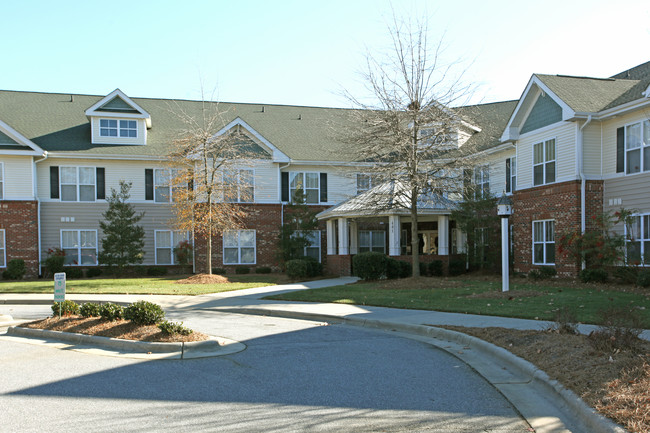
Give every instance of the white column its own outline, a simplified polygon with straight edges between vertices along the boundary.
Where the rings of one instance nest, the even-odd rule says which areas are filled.
[[[338,218],[338,230],[339,240],[338,249],[339,255],[349,255],[349,233],[347,221],[347,218]]]
[[[326,221],[327,243],[327,255],[336,255],[336,241],[335,224],[335,220],[330,219]]]
[[[501,243],[502,253],[502,292],[506,292],[509,291],[509,254],[508,231],[508,217],[501,216],[501,229],[502,239]]]
[[[438,215],[438,255],[449,255],[449,215]]]
[[[400,217],[396,215],[390,215],[389,218],[389,247],[388,251],[390,256],[399,256],[401,253],[401,232]]]
[[[349,245],[350,243],[349,253],[352,255],[358,254],[358,226],[357,221],[351,220],[349,224]]]

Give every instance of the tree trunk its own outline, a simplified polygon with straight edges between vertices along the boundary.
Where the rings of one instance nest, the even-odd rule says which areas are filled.
[[[411,191],[411,218],[412,222],[411,227],[411,232],[412,270],[412,277],[420,277],[419,254],[418,220],[417,197],[417,192],[414,188]]]

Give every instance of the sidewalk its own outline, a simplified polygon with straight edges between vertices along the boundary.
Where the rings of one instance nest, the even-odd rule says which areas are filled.
[[[271,286],[197,296],[127,295],[68,295],[67,298],[78,302],[114,302],[126,304],[142,299],[159,304],[169,313],[190,313],[197,310],[275,316],[288,318],[312,320],[373,328],[400,333],[404,337],[417,339],[445,350],[468,364],[505,395],[537,432],[609,432],[624,431],[586,405],[581,399],[531,364],[505,350],[473,337],[436,327],[431,325],[455,325],[469,327],[501,327],[515,329],[541,330],[550,326],[550,322],[500,317],[339,304],[290,302],[263,300],[263,297],[290,291],[311,289],[351,283],[357,280],[353,276],[294,284]],[[30,304],[51,305],[53,295],[0,294],[0,304]],[[591,325],[579,325],[580,332],[587,334],[597,327]],[[650,340],[650,330],[644,330],[642,338]]]

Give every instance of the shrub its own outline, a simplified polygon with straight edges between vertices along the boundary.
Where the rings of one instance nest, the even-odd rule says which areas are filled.
[[[238,274],[249,274],[250,272],[250,267],[244,266],[239,266],[235,268],[235,273]]]
[[[80,308],[78,304],[73,301],[69,300],[65,300],[62,302],[54,302],[51,308],[54,315],[58,315],[67,316],[79,314]]]
[[[308,266],[308,277],[314,277],[322,275],[323,271],[323,269],[322,264],[312,257],[303,257],[305,258],[301,259],[306,261]]]
[[[102,273],[102,269],[100,268],[95,267],[93,268],[88,268],[86,272],[86,277],[91,278],[98,276],[100,276]]]
[[[399,277],[402,278],[407,278],[411,276],[412,272],[412,268],[411,263],[404,261],[398,261],[399,267]]]
[[[433,260],[429,265],[429,274],[432,276],[443,276],[443,262],[440,260]]]
[[[451,276],[455,276],[463,274],[467,272],[466,261],[462,258],[455,258],[450,260],[449,265],[449,275]]]
[[[46,269],[49,274],[53,276],[56,273],[64,272],[65,253],[62,249],[58,248],[49,248],[48,251],[48,256],[45,260],[44,264]]]
[[[138,301],[133,303],[124,309],[124,318],[138,325],[154,325],[162,321],[165,316],[165,313],[161,307],[157,304],[145,301]]]
[[[172,335],[176,334],[185,335],[189,335],[193,333],[193,330],[183,326],[184,323],[172,322],[165,320],[157,325],[158,327],[164,335]]]
[[[531,269],[528,274],[528,278],[534,280],[534,281],[543,280],[549,279],[557,275],[557,272],[555,268],[551,266],[545,266],[537,268]]]
[[[7,268],[2,274],[3,279],[14,280],[22,279],[26,272],[26,268],[25,263],[23,259],[13,259],[8,262]]]
[[[599,268],[595,269],[584,269],[580,271],[579,276],[580,280],[584,283],[595,282],[602,283],[606,282],[608,277],[608,272],[604,269]]]
[[[420,262],[419,264],[420,276],[429,276],[429,264],[427,263]]]
[[[84,317],[88,318],[89,317],[97,317],[101,316],[100,309],[100,305],[96,303],[92,303],[88,302],[90,303],[85,303],[81,305],[80,310],[80,314]]]
[[[300,259],[294,259],[286,262],[286,273],[289,278],[294,279],[303,278],[307,278],[309,273],[309,265],[306,260]]]
[[[73,267],[66,267],[65,271],[66,275],[66,279],[79,279],[83,278],[83,271],[81,268]]]
[[[650,287],[650,270],[644,270],[640,272],[639,271],[638,275],[637,282],[636,280],[637,285],[646,288],[646,287]]]
[[[383,253],[375,252],[365,252],[355,255],[353,258],[353,267],[355,275],[364,280],[376,280],[386,276],[387,266],[387,258]]]
[[[639,269],[635,267],[629,266],[619,266],[615,267],[611,275],[618,280],[618,282],[625,284],[636,284],[639,273]]]
[[[273,270],[269,267],[257,267],[255,271],[255,273],[260,274],[270,274],[272,271]]]
[[[124,310],[122,306],[112,303],[105,303],[100,306],[100,315],[102,319],[112,321],[123,318],[124,314]]]
[[[564,306],[556,310],[555,314],[554,323],[549,329],[550,331],[555,332],[561,334],[578,334],[577,317],[574,309]]]
[[[386,277],[389,279],[396,279],[400,277],[400,267],[399,263],[400,262],[395,259],[388,257],[386,263]]]
[[[222,275],[226,274],[226,270],[225,268],[215,267],[216,268],[212,268],[212,273],[215,274]]]
[[[599,328],[589,334],[589,339],[595,349],[602,351],[625,350],[635,350],[638,346],[640,340],[639,336],[644,328],[648,324],[644,324],[636,309],[629,309],[617,307],[611,307],[599,312]]]
[[[147,270],[147,275],[150,276],[162,276],[167,275],[168,271],[169,270],[165,267],[161,267],[157,266],[159,267],[148,267]]]

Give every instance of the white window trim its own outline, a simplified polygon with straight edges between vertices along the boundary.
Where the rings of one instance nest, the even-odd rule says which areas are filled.
[[[302,174],[303,176],[303,185],[302,189],[306,199],[307,196],[306,191],[306,178],[307,174],[315,174],[317,178],[318,183],[317,194],[317,201],[314,203],[312,203],[305,201],[305,204],[317,204],[321,203],[320,200],[321,185],[320,182],[320,172],[302,171],[296,171],[292,172],[289,172],[289,196],[290,202],[293,202],[293,196],[292,191],[298,189],[292,189],[291,185],[292,181],[292,177],[295,177],[295,175]],[[307,188],[310,190],[314,190],[316,188]]]
[[[138,125],[136,120],[132,119],[118,119],[118,137],[121,138],[131,139],[138,138]],[[135,136],[127,135],[130,131],[135,131]],[[122,128],[122,122],[127,122],[126,127]],[[132,121],[136,125],[132,128],[129,126]],[[124,130],[127,134],[123,136],[122,133]]]
[[[368,251],[374,252],[373,238],[379,234],[380,234],[383,241],[383,250],[378,252],[386,253],[386,231],[380,230],[359,230],[358,248],[360,252],[362,248],[368,248]],[[369,245],[363,245],[361,242],[361,233],[369,233]]]
[[[4,163],[0,161],[0,200],[4,200],[5,196],[4,191],[5,182],[4,167]]]
[[[176,265],[177,262],[174,250],[178,244],[182,241],[187,240],[193,245],[191,237],[189,232],[185,232],[186,236],[176,240],[176,236],[183,233],[183,231],[165,230],[154,230],[154,247],[155,265]],[[170,232],[171,246],[169,247],[158,247],[157,238],[157,234],[160,232]],[[160,263],[158,257],[158,249],[170,249],[171,251],[170,256],[172,260],[172,263]]]
[[[646,148],[650,153],[650,142],[645,144],[644,139],[644,126],[647,120],[650,128],[650,119],[646,119],[639,121],[630,123],[623,125],[624,133],[624,166],[625,164],[624,173],[627,176],[634,175],[644,173],[650,171],[650,167],[644,167],[644,152]],[[632,149],[628,149],[627,146],[628,137],[627,134],[628,127],[636,124],[640,124],[640,136],[641,142],[639,147]],[[630,173],[628,171],[628,153],[635,150],[639,151],[640,164],[640,168],[638,172]]]
[[[551,243],[555,246],[556,242],[555,237],[556,228],[554,219],[546,219],[542,220],[533,220],[531,225],[532,233],[531,231],[532,250],[531,252],[532,258],[531,262],[535,265],[546,266],[551,266],[555,265],[555,260],[551,263],[547,262],[546,251],[546,245]],[[535,244],[542,244],[543,248],[544,262],[535,262]],[[543,239],[540,243],[535,241],[535,223],[539,223],[543,223],[543,233],[542,235]],[[553,222],[554,226],[554,240],[551,242],[546,240],[547,227],[546,222]]]
[[[633,241],[638,241],[640,245],[640,262],[638,266],[646,267],[650,267],[650,259],[646,258],[646,255],[650,254],[650,252],[645,252],[645,242],[650,241],[650,233],[645,233],[643,221],[643,218],[646,217],[650,218],[650,213],[646,213],[642,214],[631,215],[640,219],[639,225],[640,231],[635,239],[631,240],[629,238],[630,234],[628,232],[628,228],[626,224],[625,229],[625,235],[626,247],[625,249],[626,259],[630,260],[627,256],[628,252],[627,244]]]
[[[6,248],[6,234],[5,229],[0,229],[0,233],[2,233],[2,242],[0,243],[0,247],[2,251],[2,253],[0,257],[3,261],[2,260],[3,265],[0,265],[0,268],[5,268],[7,267]]]
[[[510,191],[506,187],[505,190],[506,195],[512,195],[517,188],[516,182],[517,176],[517,156],[513,156],[505,159],[509,161],[510,171]],[[508,185],[506,178],[506,186]],[[507,169],[506,171],[506,177],[507,175]],[[513,171],[513,166],[515,167]]]
[[[356,184],[356,195],[366,192],[374,187],[375,180],[373,180],[373,175],[366,173],[358,172],[360,173],[356,173],[356,180],[355,178]],[[370,186],[366,189],[360,189],[359,186],[359,177],[362,176],[367,176],[368,180],[368,184]]]
[[[532,144],[531,148],[532,156],[531,154],[532,170],[532,181],[533,187],[548,185],[556,183],[558,178],[557,166],[557,162],[558,144],[557,137],[551,137],[541,141],[537,141]],[[555,180],[551,182],[547,182],[547,178],[546,163],[554,162],[555,172]],[[546,160],[546,146],[549,141],[554,141],[554,154],[555,158],[552,160]],[[542,143],[543,161],[540,163],[535,164],[535,146]],[[543,169],[543,181],[539,184],[535,184],[535,167],[541,165]]]
[[[89,203],[97,201],[97,166],[59,166],[59,201],[64,202],[76,202]],[[76,200],[63,200],[63,185],[74,185],[70,183],[63,183],[63,177],[60,171],[64,168],[72,168],[76,169],[76,180],[75,184],[76,188]],[[80,171],[83,168],[88,168],[93,170],[93,174],[94,182],[93,184],[81,184],[81,180]],[[94,192],[92,196],[92,200],[81,200],[81,186],[89,186],[91,185],[94,187]]]
[[[476,188],[475,193],[475,198],[488,198],[490,191],[490,168],[489,164],[481,165],[482,166],[475,167],[473,175],[474,184]],[[485,190],[487,185],[487,197]]]
[[[134,119],[123,118],[119,118],[99,117],[99,137],[105,138],[118,139],[124,140],[125,139],[133,139],[138,138],[138,121]],[[101,124],[103,120],[116,122],[115,128],[111,127],[102,127]],[[131,128],[127,126],[126,128],[122,128],[121,123],[122,121],[131,122],[135,122],[135,128]],[[115,129],[117,135],[105,135],[101,133],[103,129],[111,130]],[[132,137],[128,135],[122,135],[122,131],[135,131],[135,136]]]
[[[65,264],[65,266],[98,266],[98,246],[97,229],[60,229],[60,246],[61,250],[68,249],[72,248],[64,248],[63,243],[63,232],[76,232],[79,245],[76,249],[77,249],[77,264],[72,263],[70,264]],[[95,263],[91,264],[81,264],[81,249],[82,249],[80,236],[80,232],[94,232],[95,236]]]
[[[237,196],[237,200],[232,200],[229,202],[236,203],[255,203],[255,170],[252,168],[231,168],[229,169],[225,169],[222,173],[222,182],[224,186],[224,202],[225,200],[225,190],[226,180],[225,182],[226,171],[231,171],[236,172]],[[241,172],[244,171],[251,171],[251,181],[253,192],[252,196],[250,200],[242,200],[241,187],[242,189]]]
[[[222,238],[222,263],[225,265],[255,265],[257,257],[257,241],[256,230],[252,229],[244,229],[242,230],[228,230],[224,231]],[[253,253],[254,259],[252,263],[242,263],[241,258],[241,248],[252,248],[248,246],[241,247],[239,232],[240,233],[246,231],[253,232]],[[237,237],[238,243],[237,247],[231,247],[233,246],[226,247],[223,240],[226,232],[230,232],[233,231],[238,233]],[[225,251],[226,248],[237,248],[238,252],[238,262],[234,263],[225,261],[226,256]]]

